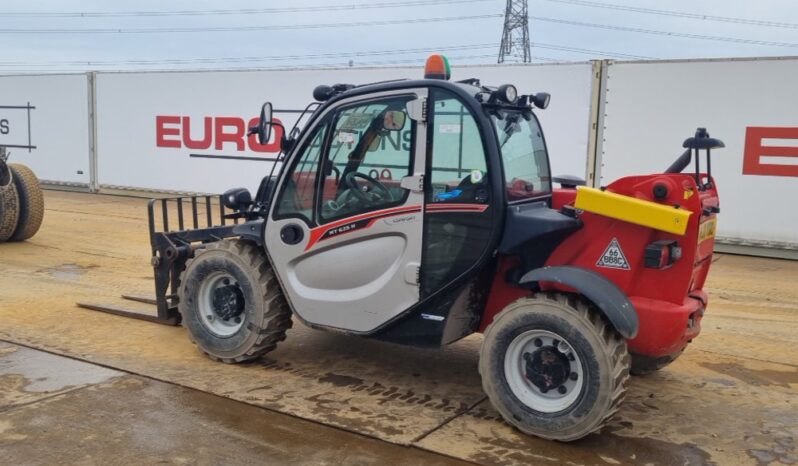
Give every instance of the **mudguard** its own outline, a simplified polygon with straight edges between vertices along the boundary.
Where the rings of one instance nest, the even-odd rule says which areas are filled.
[[[263,246],[264,219],[256,219],[258,220],[253,220],[240,224],[234,225],[232,232],[233,236],[239,236],[243,239],[255,242],[259,246]]]
[[[549,266],[532,270],[523,275],[519,282],[520,285],[527,285],[540,282],[551,282],[563,285],[578,291],[598,307],[622,336],[628,339],[632,339],[637,335],[639,324],[637,313],[627,296],[613,283],[603,276],[593,271],[578,267],[568,266]]]

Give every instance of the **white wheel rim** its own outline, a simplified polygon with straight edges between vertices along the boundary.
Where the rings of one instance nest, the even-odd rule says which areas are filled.
[[[205,327],[216,335],[223,337],[228,337],[237,333],[244,324],[245,318],[245,311],[236,316],[225,316],[218,307],[218,299],[217,293],[224,288],[232,287],[238,287],[238,283],[233,276],[226,272],[214,272],[204,279],[199,289],[198,296],[198,307],[200,320]]]
[[[543,330],[531,330],[518,335],[510,344],[505,354],[504,368],[506,380],[513,394],[525,405],[531,409],[544,413],[555,413],[568,409],[577,401],[585,385],[585,375],[579,355],[568,341],[555,333]],[[546,384],[543,388],[537,385],[532,380]],[[554,375],[544,372],[551,369]]]

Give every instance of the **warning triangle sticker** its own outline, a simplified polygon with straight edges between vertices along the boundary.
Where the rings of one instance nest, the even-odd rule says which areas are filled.
[[[596,266],[601,267],[625,270],[630,270],[629,264],[623,252],[617,239],[613,238],[596,264]]]

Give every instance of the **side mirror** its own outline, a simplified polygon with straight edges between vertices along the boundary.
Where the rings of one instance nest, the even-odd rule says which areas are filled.
[[[228,208],[235,211],[242,211],[252,204],[252,200],[251,193],[245,188],[234,188],[226,191],[222,196],[223,205]]]
[[[406,121],[406,116],[405,112],[396,110],[386,112],[383,118],[383,122],[382,129],[388,131],[398,131],[403,129],[405,125]]]
[[[258,142],[263,145],[268,143],[271,137],[272,129],[272,104],[269,102],[265,102],[262,107],[258,124],[256,128],[256,133],[258,137]]]

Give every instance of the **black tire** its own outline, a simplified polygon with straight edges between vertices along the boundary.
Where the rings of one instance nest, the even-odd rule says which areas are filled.
[[[653,357],[631,353],[631,362],[630,373],[635,376],[642,376],[651,374],[664,368],[673,362],[683,353],[686,348],[686,346],[679,351],[670,355],[659,357]]]
[[[479,368],[484,390],[505,421],[527,434],[562,441],[576,440],[600,429],[617,412],[625,394],[625,385],[629,377],[630,358],[625,341],[599,313],[574,295],[540,294],[530,298],[522,298],[508,305],[494,320],[485,333],[480,355]],[[567,407],[555,412],[541,412],[525,404],[510,388],[505,368],[505,356],[514,340],[525,337],[530,332],[549,332],[561,336],[576,354],[585,381],[578,390],[579,394]],[[525,372],[523,381],[530,390],[540,390],[529,381],[529,372]],[[532,360],[529,353],[524,353],[526,362]]]
[[[32,170],[25,165],[17,164],[8,164],[13,176],[13,182],[16,188],[19,199],[19,217],[16,229],[9,240],[12,241],[23,241],[29,239],[37,233],[41,225],[44,215],[44,197],[38,179]]]
[[[274,349],[278,343],[286,338],[286,331],[292,326],[291,312],[265,254],[255,244],[239,240],[223,240],[208,244],[195,252],[195,257],[187,261],[185,270],[180,275],[179,308],[184,326],[188,328],[192,341],[210,358],[227,363],[236,363],[254,359]],[[236,293],[242,300],[240,311],[241,324],[234,334],[222,336],[214,332],[208,318],[203,319],[200,313],[204,308],[200,294],[203,282],[207,282],[220,274],[229,274],[237,285]],[[212,314],[215,319],[219,314]]]
[[[10,239],[14,233],[18,224],[19,212],[19,201],[17,191],[13,181],[4,186],[0,187],[0,242],[4,242]]]

